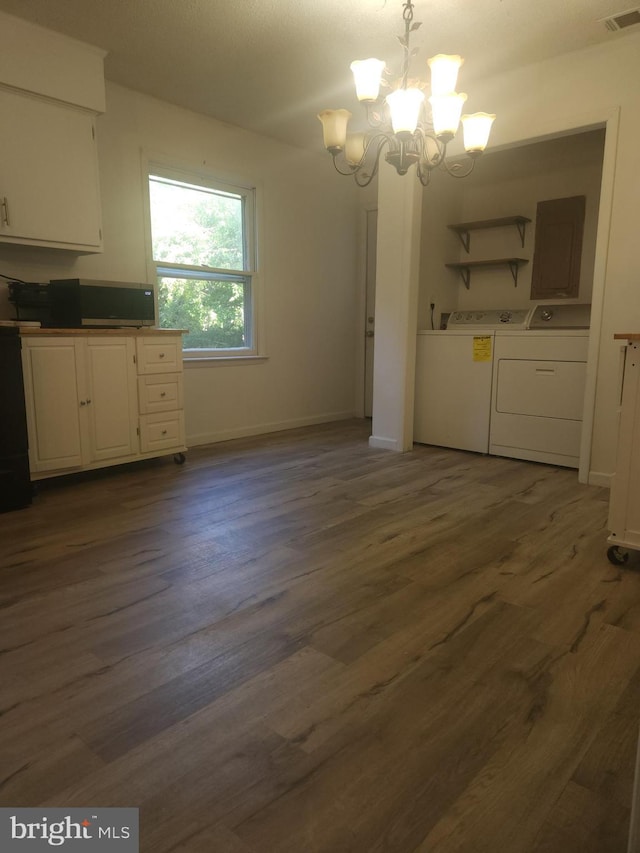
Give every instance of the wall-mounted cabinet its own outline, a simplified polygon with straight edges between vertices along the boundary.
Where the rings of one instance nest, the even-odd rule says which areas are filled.
[[[3,35],[3,48],[0,54],[0,113],[3,118],[3,131],[0,137],[0,242],[66,249],[86,253],[102,251],[101,214],[94,118],[105,110],[105,96],[103,62],[105,51],[0,12],[0,25]]]
[[[541,201],[537,204],[535,246],[531,285],[531,299],[575,298],[579,295],[581,263],[586,202],[585,195]]]
[[[102,236],[97,151],[93,114],[85,110],[25,93],[0,89],[0,113],[7,118],[7,125],[0,137],[0,242],[98,252],[102,250]]]
[[[525,245],[526,224],[530,222],[529,218],[519,215],[453,224],[446,226],[457,233],[467,254],[470,252],[470,243],[472,231],[514,226],[519,234],[521,247]],[[471,270],[475,268],[500,267],[508,267],[516,287],[517,287],[519,266],[528,263],[528,259],[519,257],[509,257],[496,259],[474,260],[447,263],[446,267],[459,272],[467,290],[470,289],[471,275]]]

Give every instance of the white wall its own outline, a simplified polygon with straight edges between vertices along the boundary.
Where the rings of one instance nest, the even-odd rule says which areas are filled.
[[[637,215],[640,192],[640,171],[638,167],[638,141],[640,134],[640,35],[624,34],[603,45],[569,54],[487,80],[474,83],[474,96],[498,115],[492,135],[492,146],[505,146],[570,131],[576,128],[587,129],[607,120],[608,136],[605,146],[605,162],[593,299],[595,314],[590,354],[590,367],[593,373],[593,436],[590,464],[591,482],[605,482],[615,467],[619,373],[619,344],[613,340],[614,332],[640,331],[640,242],[638,238]]]
[[[359,196],[355,185],[335,173],[328,158],[269,140],[109,83],[107,87],[107,112],[97,120],[105,250],[102,255],[80,256],[63,251],[0,245],[0,272],[26,280],[43,281],[68,275],[117,280],[149,280],[144,204],[146,181],[141,168],[142,152],[161,154],[189,168],[201,168],[251,181],[259,190],[259,267],[265,360],[248,363],[218,363],[186,367],[185,392],[187,437],[189,445],[350,416],[355,412],[356,367],[357,243]],[[9,316],[5,285],[0,287],[0,315]]]
[[[449,313],[458,307],[458,290],[459,274],[445,267],[446,262],[457,260],[460,244],[457,235],[447,228],[447,224],[463,221],[462,210],[463,198],[462,194],[464,181],[459,181],[440,171],[434,173],[430,184],[423,190],[421,255],[420,264],[420,284],[418,308],[418,329],[431,329],[431,314],[430,305],[434,303],[433,324],[435,329],[440,328],[440,317],[443,312]]]

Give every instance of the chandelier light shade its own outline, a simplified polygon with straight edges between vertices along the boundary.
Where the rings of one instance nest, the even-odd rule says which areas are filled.
[[[404,89],[400,88],[388,95],[386,101],[390,110],[392,127],[395,134],[404,133],[413,134],[417,128],[420,112],[424,99],[424,94],[421,90],[413,88]]]
[[[365,105],[368,125],[366,132],[347,132],[351,113],[343,109],[322,111],[318,116],[322,123],[325,148],[332,154],[334,166],[340,174],[353,176],[359,186],[367,186],[377,174],[381,154],[386,147],[385,160],[394,166],[402,176],[415,164],[418,178],[426,187],[434,169],[441,168],[454,177],[465,177],[472,171],[476,160],[486,147],[495,115],[486,113],[460,115],[468,95],[456,92],[458,72],[464,61],[461,56],[440,54],[426,60],[430,71],[430,98],[425,97],[426,83],[409,79],[410,60],[417,51],[410,48],[411,34],[421,26],[420,22],[413,22],[413,0],[403,2],[404,35],[398,37],[403,49],[402,75],[390,86],[385,80],[385,62],[374,58],[353,61],[350,67],[353,72],[357,99]],[[459,163],[448,164],[446,158],[447,145],[456,134],[462,122],[464,149],[469,158],[466,167]],[[386,87],[393,90],[385,97],[382,90]]]
[[[352,115],[350,112],[344,109],[336,110],[324,110],[318,116],[322,123],[323,127],[323,135],[325,148],[331,152],[339,153],[344,148],[347,134],[347,128],[348,122]]]
[[[433,131],[438,138],[449,142],[456,134],[460,122],[462,110],[464,103],[467,99],[467,95],[462,93],[460,94],[453,93],[444,95],[433,96],[428,100],[431,106],[432,112]]]
[[[347,135],[345,146],[345,158],[350,165],[355,166],[359,164],[364,154],[365,148],[365,133],[352,133]]]
[[[375,102],[378,98],[382,76],[385,66],[384,62],[375,58],[371,58],[366,60],[356,60],[351,63],[350,68],[354,76],[357,97],[359,101],[368,101]]]
[[[492,124],[496,115],[480,112],[470,115],[465,115],[460,118],[463,126],[463,133],[464,145],[466,152],[470,155],[477,155],[483,152],[488,142]]]
[[[439,54],[427,60],[431,75],[431,92],[432,96],[443,96],[455,92],[459,69],[463,63],[463,59],[458,55],[449,55]]]

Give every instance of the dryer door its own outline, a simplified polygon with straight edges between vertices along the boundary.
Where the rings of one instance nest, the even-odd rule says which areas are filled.
[[[578,468],[586,372],[587,334],[548,332],[529,332],[496,334],[490,437],[490,453]]]
[[[505,413],[535,416],[545,418],[556,418],[581,421],[582,415],[586,375],[586,366],[584,362],[572,362],[539,360],[499,359],[497,381],[496,410]]]

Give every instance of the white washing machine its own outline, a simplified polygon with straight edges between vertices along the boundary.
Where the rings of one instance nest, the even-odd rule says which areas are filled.
[[[442,331],[420,330],[417,337],[416,380],[414,418],[414,438],[416,442],[485,453],[489,453],[489,439],[494,342],[497,329],[525,329],[531,314],[531,309],[495,310],[454,312],[450,315],[447,330]]]
[[[586,377],[590,305],[565,304],[537,306],[525,331],[498,331],[495,337],[491,407],[489,452],[493,454],[578,468]]]

